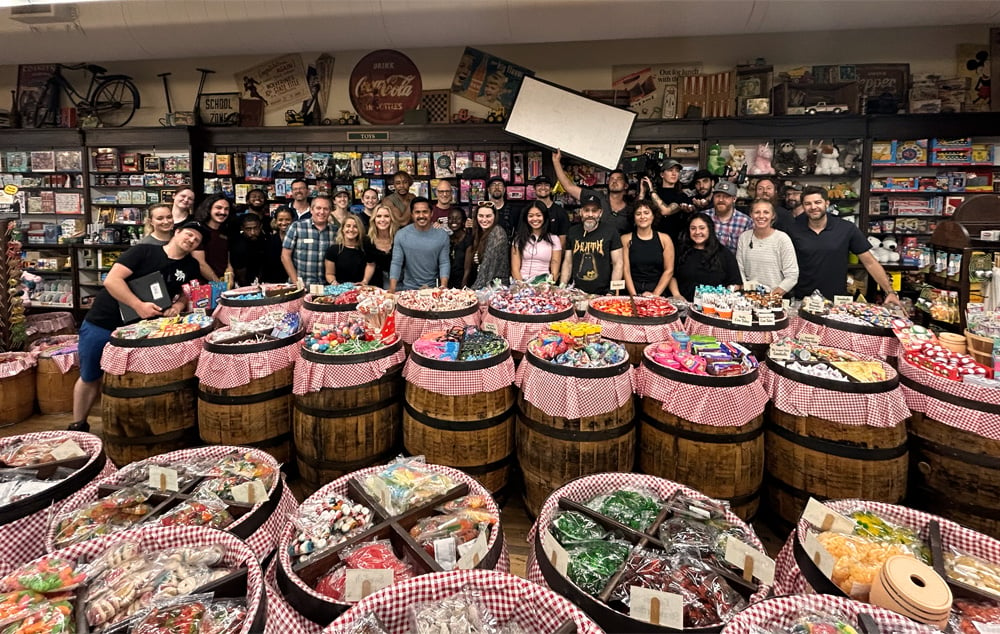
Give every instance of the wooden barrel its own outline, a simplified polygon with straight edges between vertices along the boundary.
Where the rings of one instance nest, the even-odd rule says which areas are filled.
[[[121,375],[104,373],[101,402],[104,448],[108,456],[119,467],[157,454],[193,446],[197,441],[196,416],[197,358],[175,369],[151,374],[129,371]],[[170,358],[171,345],[205,336],[208,328],[189,333],[153,339],[126,340],[112,337],[108,345],[123,347],[156,347],[163,358]]]
[[[473,477],[494,495],[508,484],[514,456],[514,412],[515,393],[513,385],[493,391],[454,396],[441,394],[407,381],[405,388],[405,398],[403,418],[403,446],[408,455],[424,455],[428,462],[458,468]],[[499,365],[511,357],[510,349],[487,359],[466,362],[434,360],[415,353],[409,357],[416,364],[436,370],[451,372],[481,370]]]
[[[416,310],[397,303],[396,307],[397,315],[397,331],[403,339],[404,347],[409,355],[413,342],[428,331],[433,330],[445,330],[454,325],[464,325],[468,318],[476,316],[473,320],[475,326],[479,324],[478,315],[480,311],[479,303],[475,303],[463,308],[444,311],[436,311]]]
[[[293,364],[239,387],[221,389],[200,383],[198,390],[198,423],[200,439],[208,444],[251,446],[267,452],[283,465],[291,464],[292,455],[291,411],[292,407]],[[304,330],[290,337],[248,345],[205,343],[205,351],[217,354],[231,355],[261,353],[296,345],[304,336]]]
[[[302,307],[300,313],[304,328],[309,329],[316,323],[325,324],[335,324],[350,317],[350,313],[356,310],[358,303],[334,304],[314,301],[313,295],[306,295],[303,300]]]
[[[632,316],[618,315],[600,310],[589,304],[586,313],[597,322],[608,322],[627,325],[642,328],[648,326],[660,326],[677,322],[680,318],[680,311],[676,311],[668,315],[654,317]],[[630,363],[634,366],[639,366],[644,357],[644,349],[653,341],[628,341],[611,336],[605,332],[603,336],[624,346],[628,353]]]
[[[821,500],[853,498],[898,504],[905,497],[907,488],[908,459],[906,426],[902,424],[890,427],[842,424],[816,417],[791,415],[769,404],[765,437],[765,459],[768,487],[768,498],[772,512],[789,525],[797,522],[810,496]],[[800,375],[768,360],[769,370],[792,380],[808,380],[809,385],[835,391],[858,393],[878,393],[898,389],[898,374],[889,380],[870,383],[848,383]]]
[[[296,460],[301,477],[311,491],[347,473],[391,459],[398,450],[402,400],[401,377],[402,367],[402,363],[387,372],[378,380],[346,388],[324,388],[319,391],[293,397],[293,432]],[[377,351],[355,355],[328,355],[301,349],[302,363],[322,363],[347,366],[364,363],[395,354],[402,344],[398,342]]]
[[[800,308],[797,315],[801,320],[824,327],[833,331],[822,339],[821,344],[834,346],[877,357],[882,357],[881,350],[898,350],[898,342],[892,329],[868,324],[857,324],[831,319],[824,315],[814,313]],[[897,366],[897,355],[893,354],[885,357],[886,362],[895,367]],[[863,335],[873,339],[864,339],[865,343],[859,345],[862,339],[854,335]]]
[[[229,326],[231,320],[235,318],[241,321],[252,321],[272,311],[292,312],[297,313],[301,309],[302,299],[306,293],[305,287],[280,295],[266,296],[254,299],[238,299],[234,297],[221,296],[213,315],[217,321]],[[244,290],[251,293],[255,289],[249,287],[242,289],[234,289],[234,291]]]
[[[518,410],[516,434],[517,459],[524,478],[526,507],[531,514],[537,515],[545,501],[552,492],[577,477],[602,472],[630,472],[635,462],[636,431],[634,401],[630,399],[620,406],[595,415],[572,419],[549,415],[525,399],[522,392],[518,397]],[[595,380],[595,389],[602,379],[608,379],[631,370],[627,362],[604,368],[572,368],[549,363],[528,352],[521,363],[529,363],[546,372]]]
[[[52,358],[43,353],[37,357],[37,369],[36,378],[38,407],[41,414],[55,414],[72,412],[73,406],[73,393],[76,382],[79,377],[79,363],[74,363],[70,370],[64,373]],[[78,340],[77,335],[62,335],[55,337],[48,337],[35,341],[29,349],[33,351],[52,345],[74,345]]]
[[[23,369],[11,376],[0,378],[0,422],[0,426],[15,424],[27,419],[33,414],[36,389],[36,366],[32,362],[31,367]],[[0,366],[7,362],[16,363],[20,360],[28,360],[28,353],[13,352],[0,354]]]
[[[932,419],[915,411],[909,422],[911,449],[911,483],[910,502],[914,506],[942,516],[1000,540],[1000,507],[997,502],[1000,497],[1000,442]],[[998,408],[991,404],[979,403],[978,408]],[[956,396],[948,395],[950,401],[959,400]]]
[[[757,514],[764,469],[764,438],[763,413],[738,426],[722,427],[697,423],[663,410],[663,403],[655,398],[645,397],[641,399],[639,434],[639,464],[642,472],[681,483],[697,489],[709,497],[725,500],[740,518],[749,521]],[[758,380],[758,370],[740,376],[726,377],[703,376],[675,371],[643,358],[645,368],[672,380],[700,386],[707,390],[748,385]],[[725,396],[717,399],[718,407],[725,407]]]

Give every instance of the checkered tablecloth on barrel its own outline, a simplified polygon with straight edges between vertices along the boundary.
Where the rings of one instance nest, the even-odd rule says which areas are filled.
[[[130,372],[152,374],[174,370],[198,358],[203,351],[205,336],[161,346],[137,347],[129,347],[117,346],[110,343],[105,345],[101,361],[101,369],[111,374],[120,375]]]
[[[274,565],[280,566],[289,573],[288,578],[303,592],[315,599],[328,602],[333,601],[311,588],[295,574],[291,573],[293,565],[288,546],[294,541],[298,531],[292,520],[285,524],[278,540]],[[376,465],[343,476],[325,485],[304,501],[300,507],[308,509],[318,501],[332,494],[348,497],[348,483],[352,479],[378,473],[384,469],[386,465]],[[500,510],[488,491],[468,474],[443,465],[427,464],[429,471],[448,475],[455,483],[464,483],[468,485],[470,494],[482,495],[486,500],[486,510],[500,518]],[[296,611],[282,599],[277,609],[271,609],[269,613],[268,632],[299,632],[298,626],[304,617]],[[506,573],[511,569],[505,542],[495,570]],[[498,523],[491,535],[487,546],[490,550],[498,539],[503,539],[502,526]],[[311,625],[303,631],[310,633],[320,630],[306,618]]]
[[[213,318],[225,325],[229,325],[234,318],[241,321],[252,321],[264,316],[273,311],[279,311],[283,313],[299,313],[302,307],[303,297],[298,297],[297,299],[273,304],[256,306],[224,306],[221,301],[216,307],[212,314]],[[251,293],[259,290],[253,287],[234,288],[231,292],[240,292]]]
[[[482,326],[491,325],[495,326],[498,335],[506,339],[511,349],[522,353],[526,351],[528,343],[548,328],[548,322],[542,323],[531,323],[507,320],[491,314],[487,311],[483,313]],[[559,321],[576,322],[575,314],[570,317]]]
[[[231,568],[247,568],[247,618],[236,634],[250,634],[254,617],[264,600],[263,575],[255,553],[247,544],[231,534],[204,527],[178,527],[146,526],[72,545],[53,554],[69,561],[90,560],[104,552],[115,543],[125,539],[137,541],[142,553],[178,547],[202,548],[217,544],[223,546],[226,552],[222,563]]]
[[[898,339],[893,336],[879,336],[855,333],[836,328],[835,321],[831,324],[819,324],[796,317],[797,328],[791,332],[796,336],[803,334],[813,334],[821,336],[820,345],[830,346],[848,350],[882,359],[899,356],[900,350]]]
[[[40,313],[26,315],[26,335],[27,339],[57,334],[71,334],[77,330],[73,313],[65,311]]]
[[[268,493],[270,499],[280,495],[280,500],[272,515],[244,542],[262,559],[274,549],[278,535],[287,523],[289,515],[297,509],[298,504],[279,471],[280,466],[274,458],[262,450],[245,447],[213,445],[165,453],[150,458],[145,462],[157,464],[174,463],[184,463],[191,464],[208,459],[220,459],[235,452],[242,454],[249,453],[257,460],[270,466],[277,476]],[[61,515],[72,512],[96,500],[99,485],[119,483],[121,472],[117,472],[92,483],[68,499],[50,519],[44,541],[46,549],[51,552],[56,549],[54,542],[56,526]],[[226,532],[234,530],[265,502],[258,502],[253,508],[226,528]]]
[[[346,612],[325,630],[323,634],[350,634],[357,621],[372,612],[382,621],[390,632],[412,631],[410,617],[412,608],[427,602],[439,602],[467,587],[473,589],[483,604],[502,626],[513,620],[524,632],[553,632],[567,620],[573,621],[579,634],[598,634],[604,631],[578,608],[566,599],[547,589],[520,578],[500,572],[472,570],[434,573],[401,582],[371,595]]]
[[[510,386],[515,381],[515,366],[510,356],[498,364],[479,370],[466,370],[446,371],[426,367],[415,362],[411,354],[404,367],[403,376],[407,382],[438,394],[453,396],[471,395],[496,391]]]
[[[908,407],[915,412],[920,412],[938,422],[994,440],[1000,440],[1000,414],[980,410],[948,402],[902,383],[901,388]],[[976,403],[986,404],[995,409],[1000,406],[1000,390],[978,386],[948,379],[934,374],[911,363],[904,356],[899,359],[899,371],[901,376],[923,386]]]
[[[325,388],[343,389],[366,384],[379,380],[390,370],[404,363],[407,355],[401,346],[396,352],[389,356],[367,361],[360,360],[352,364],[332,364],[318,363],[302,358],[295,362],[294,373],[293,394],[300,395],[315,392]]]
[[[589,416],[595,416],[612,411],[620,407],[633,397],[635,390],[635,374],[632,366],[625,361],[626,371],[615,376],[604,378],[585,378],[561,375],[545,371],[525,359],[518,365],[515,381],[527,401],[548,415],[573,419]]]
[[[313,296],[307,295],[300,311],[300,316],[303,328],[305,328],[307,332],[311,331],[314,324],[324,324],[329,325],[361,317],[361,314],[354,310],[348,311],[337,311],[333,312],[312,310],[306,304]]]
[[[28,369],[36,367],[37,363],[35,356],[27,352],[10,352],[6,353],[0,353],[0,378],[7,378],[15,376]]]
[[[278,565],[277,558],[273,558],[264,574],[264,585],[267,603],[267,620],[265,626],[264,634],[286,634],[292,632],[299,634],[319,634],[324,628],[298,612],[286,601],[281,589],[277,586],[276,575]]]
[[[767,393],[759,379],[747,385],[727,387],[707,387],[669,379],[642,365],[637,369],[637,394],[662,402],[662,410],[694,423],[718,427],[736,427],[744,425],[762,413],[768,401]]]
[[[979,557],[995,564],[1000,564],[1000,541],[941,517],[901,506],[879,502],[849,499],[823,502],[831,509],[846,514],[858,509],[865,509],[874,513],[888,522],[915,530],[925,542],[928,536],[927,525],[932,520],[938,520],[941,529],[942,547],[945,552],[954,549]],[[815,592],[803,575],[796,562],[793,549],[795,534],[802,542],[812,525],[800,519],[793,535],[789,536],[776,559],[775,576],[775,590],[781,594],[807,594]]]
[[[427,332],[447,330],[455,326],[479,326],[481,322],[481,311],[477,310],[471,314],[463,317],[439,319],[427,319],[412,317],[396,311],[395,322],[396,331],[405,343],[411,344]]]
[[[35,356],[36,360],[42,358],[46,359],[54,363],[61,373],[65,374],[75,367],[79,367],[79,358],[78,351],[69,352],[65,354],[49,355],[43,353],[42,348],[59,345],[60,346],[69,346],[78,344],[78,335],[55,335],[57,336],[45,337],[34,341],[29,347],[28,351]]]
[[[250,384],[254,380],[270,376],[276,372],[289,367],[299,359],[301,344],[296,341],[282,347],[268,351],[239,354],[224,354],[204,350],[199,357],[197,368],[195,373],[201,383],[215,389],[229,389]]]
[[[686,321],[685,328],[690,335],[705,335],[714,337],[720,341],[731,341],[740,343],[761,344],[769,344],[782,338],[791,335],[792,331],[788,326],[779,330],[758,330],[748,331],[727,329],[704,323],[689,317]]]
[[[764,362],[759,367],[762,383],[774,406],[781,411],[797,416],[811,416],[846,425],[864,425],[883,428],[894,427],[907,419],[911,415],[901,391],[898,387],[886,392],[870,394],[840,392],[813,386],[781,376],[770,370]],[[889,377],[895,376],[895,370],[883,363]],[[802,380],[809,381],[810,377],[803,375]]]
[[[560,512],[558,501],[562,498],[584,503],[597,496],[624,488],[638,488],[650,490],[658,494],[662,499],[666,499],[678,491],[694,499],[706,500],[711,499],[699,492],[672,481],[649,475],[613,472],[596,474],[579,478],[554,491],[544,503],[535,522],[528,533],[529,551],[527,562],[527,578],[540,585],[548,587],[534,554],[534,545],[538,531],[547,530],[556,514]],[[740,527],[749,538],[751,545],[762,552],[766,551],[753,529],[731,511],[726,509],[726,521],[733,525]],[[769,595],[772,586],[762,585],[750,600],[759,601]]]
[[[50,514],[57,512],[68,502],[68,498],[56,502],[50,506],[9,523],[0,526],[0,577],[10,572],[16,567],[43,555],[46,551],[46,533],[48,529]],[[104,460],[104,466],[91,481],[80,483],[84,489],[93,483],[114,473],[116,469],[112,462],[103,455],[103,443],[100,437],[88,433],[64,431],[50,431],[11,436],[0,439],[0,448],[18,440],[33,441],[43,441],[55,439],[71,439],[91,457],[83,468],[91,466],[98,460]]]
[[[681,318],[667,324],[645,325],[627,324],[600,319],[588,312],[584,319],[587,323],[599,324],[602,328],[602,336],[606,338],[621,342],[636,343],[654,343],[671,339],[671,332],[685,331]]]
[[[817,595],[813,594],[776,597],[755,603],[733,617],[722,631],[722,634],[746,634],[756,626],[768,631],[776,627],[791,629],[800,617],[815,613],[825,613],[849,619],[852,626],[857,626],[857,616],[862,613],[870,615],[883,632],[890,632],[894,634],[929,634],[940,633],[939,629],[918,623],[896,613],[864,603],[830,595]]]

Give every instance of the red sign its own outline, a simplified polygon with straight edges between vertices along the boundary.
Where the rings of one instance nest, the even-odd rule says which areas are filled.
[[[353,69],[350,79],[350,96],[352,104],[360,117],[373,124],[397,124],[403,121],[405,110],[414,109],[421,103],[422,89],[421,76],[415,64],[406,56],[398,51],[383,49],[371,53],[362,58]]]

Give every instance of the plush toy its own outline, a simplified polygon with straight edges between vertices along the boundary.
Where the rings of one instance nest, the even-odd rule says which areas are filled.
[[[842,181],[828,188],[828,195],[830,199],[857,199],[858,195],[851,184],[850,182]]]
[[[758,144],[753,166],[750,170],[750,174],[757,175],[767,175],[776,173],[772,166],[773,150],[768,141],[762,144]]]
[[[832,144],[822,144],[819,149],[818,162],[814,173],[818,175],[842,175],[845,171],[838,161],[840,155],[837,147]]]
[[[805,173],[806,167],[805,162],[796,150],[794,141],[788,139],[784,139],[778,144],[778,148],[771,162],[773,172],[781,176],[791,176]]]
[[[803,174],[814,174],[816,171],[818,160],[819,149],[823,142],[821,139],[816,145],[810,139],[808,146],[806,157],[806,170]]]
[[[722,147],[717,143],[709,147],[709,155],[707,161],[707,168],[710,173],[717,176],[722,176],[726,171],[726,164],[724,159],[722,156]]]
[[[862,139],[852,139],[847,142],[845,146],[845,150],[842,156],[841,163],[846,173],[860,173],[861,169],[861,164],[860,159],[862,151]]]
[[[747,159],[745,150],[738,148],[734,145],[730,143],[729,148],[730,158],[727,163],[727,177],[731,177],[740,173],[747,164]]]

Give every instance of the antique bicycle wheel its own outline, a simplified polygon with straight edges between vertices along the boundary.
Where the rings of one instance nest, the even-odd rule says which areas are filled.
[[[132,81],[126,78],[114,78],[102,82],[95,90],[91,104],[93,114],[97,116],[103,126],[108,127],[121,127],[126,125],[134,115],[139,103],[139,94],[138,90]]]

